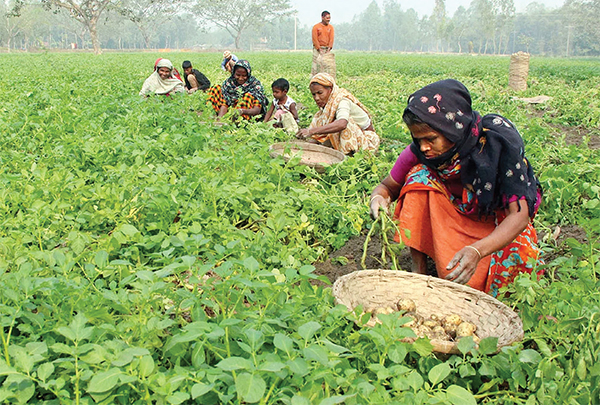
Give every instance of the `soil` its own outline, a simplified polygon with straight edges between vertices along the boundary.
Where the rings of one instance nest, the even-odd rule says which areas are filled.
[[[362,270],[361,262],[367,230],[363,230],[362,234],[351,239],[340,249],[331,253],[325,261],[314,263],[315,269],[314,274],[327,277],[332,284],[340,277],[355,271]],[[556,247],[553,251],[546,250],[543,258],[545,263],[549,263],[558,257],[568,254],[568,249],[564,242],[567,238],[572,238],[581,243],[588,243],[588,237],[584,229],[576,225],[563,225],[559,231],[554,230],[552,236],[540,231],[538,239]],[[374,235],[367,247],[367,256],[365,262],[365,269],[392,269],[392,264],[389,260],[384,266],[381,261],[381,240],[379,235]],[[409,249],[405,247],[397,257],[399,269],[410,271],[412,261]],[[436,275],[435,265],[432,260],[428,258],[428,274]],[[321,281],[315,281],[315,284],[324,285]]]
[[[565,142],[567,146],[574,145],[578,147],[585,146],[584,142],[584,138],[587,137],[587,147],[593,150],[600,149],[600,135],[592,133],[588,128],[580,127],[576,127],[554,124],[548,124],[555,132],[556,137],[565,136]],[[546,113],[543,111],[533,109],[529,109],[529,116],[542,118]]]
[[[364,229],[361,235],[352,238],[340,249],[330,254],[327,260],[313,264],[316,269],[314,274],[326,276],[332,283],[338,278],[344,275],[358,270],[362,270],[361,261],[364,249],[364,244],[368,231]],[[381,262],[381,236],[376,234],[371,239],[367,247],[367,253],[365,264],[365,269],[392,269],[393,267],[389,257],[386,265]],[[398,267],[403,270],[410,271],[412,262],[409,249],[405,247],[397,257]],[[428,259],[428,273],[432,274],[436,274],[434,262]],[[396,243],[391,240],[390,243]]]
[[[584,146],[584,137],[588,135],[587,146],[591,150],[600,149],[600,136],[588,134],[588,130],[584,128],[577,127],[573,128],[573,127],[560,126],[559,133],[561,134],[565,134],[565,142],[567,146],[574,145],[578,147]]]
[[[550,263],[556,258],[567,255],[569,250],[565,244],[565,240],[572,238],[583,244],[588,242],[588,236],[585,230],[581,226],[568,224],[554,229],[552,235],[549,235],[543,232],[539,232],[538,239],[556,247],[555,249],[550,251],[546,250],[543,259],[546,264]]]

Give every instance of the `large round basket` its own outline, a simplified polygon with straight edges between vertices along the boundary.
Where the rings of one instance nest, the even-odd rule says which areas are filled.
[[[282,155],[286,162],[296,155],[300,154],[301,159],[300,164],[315,168],[316,171],[321,173],[325,171],[325,167],[342,162],[346,156],[341,152],[331,148],[305,142],[282,142],[271,145],[269,149],[271,158]],[[286,152],[289,147],[289,153]]]
[[[393,307],[402,298],[415,301],[417,314],[426,318],[433,314],[443,316],[458,314],[462,319],[477,326],[477,334],[479,338],[498,337],[498,348],[520,341],[523,337],[523,325],[518,315],[507,306],[491,296],[472,288],[434,277],[401,271],[385,270],[362,270],[345,275],[337,279],[332,287],[336,303],[345,305],[350,311],[360,305],[364,307]],[[460,353],[455,342],[433,339],[431,341],[435,352],[453,354]]]

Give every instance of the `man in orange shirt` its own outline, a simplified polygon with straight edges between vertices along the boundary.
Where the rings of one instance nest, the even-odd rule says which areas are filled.
[[[312,64],[311,77],[318,73],[323,72],[331,74],[335,79],[335,59],[331,50],[333,46],[334,38],[334,27],[330,24],[331,16],[328,11],[324,11],[320,14],[322,18],[321,22],[314,25],[312,31],[313,53],[313,59]]]

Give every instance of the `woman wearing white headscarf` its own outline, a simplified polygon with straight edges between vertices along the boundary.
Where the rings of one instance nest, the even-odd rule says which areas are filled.
[[[154,71],[145,81],[139,94],[143,96],[151,94],[164,95],[168,95],[185,91],[184,85],[181,79],[177,78],[174,74],[174,67],[170,60],[162,58],[156,61]]]
[[[359,150],[367,150],[376,151],[380,143],[380,138],[376,133],[370,116],[366,108],[357,98],[344,88],[338,87],[333,77],[326,73],[318,73],[311,79],[309,87],[319,111],[315,114],[309,128],[302,129],[295,135],[301,139],[308,139],[313,142],[318,142],[324,146],[328,146],[347,154],[351,154]]]

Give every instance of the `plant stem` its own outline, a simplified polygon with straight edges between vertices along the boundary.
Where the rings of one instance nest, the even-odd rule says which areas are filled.
[[[374,232],[375,228],[381,217],[380,217],[374,221],[372,226],[367,235],[363,246],[363,254],[361,258],[361,265],[363,269],[366,269],[366,260],[368,245]]]
[[[388,249],[389,243],[387,237],[386,222],[387,224],[386,217],[387,217],[384,212],[380,212],[381,222],[381,236],[382,234],[381,243],[381,255],[382,263],[385,267],[386,261],[386,250]],[[382,211],[384,210],[379,210]]]

